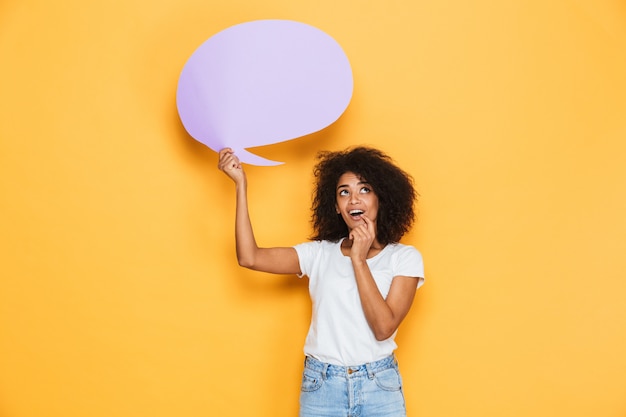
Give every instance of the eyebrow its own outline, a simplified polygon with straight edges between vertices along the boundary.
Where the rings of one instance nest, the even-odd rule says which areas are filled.
[[[366,181],[360,181],[356,183],[358,184],[356,185],[367,185],[371,186],[371,184]],[[341,184],[343,185],[338,185],[336,189],[339,190],[341,188],[347,188],[350,186],[347,184]]]

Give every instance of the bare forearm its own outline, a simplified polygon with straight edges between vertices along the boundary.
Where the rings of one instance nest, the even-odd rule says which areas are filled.
[[[235,232],[236,238],[236,247],[237,257],[239,265],[254,270],[272,273],[289,274],[300,274],[300,269],[297,254],[294,248],[290,247],[279,247],[263,248],[258,246],[253,231],[248,209],[246,184],[245,182],[237,185]]]
[[[236,249],[238,262],[242,267],[273,273],[300,273],[298,258],[295,249],[287,247],[259,248],[255,239],[248,209],[247,186],[247,178],[239,160],[230,148],[225,148],[220,151],[218,168],[234,181],[236,188],[236,212],[235,227]]]
[[[362,307],[367,321],[377,340],[384,340],[391,336],[399,324],[399,322],[394,315],[393,311],[387,303],[378,289],[366,261],[353,261],[353,266]]]
[[[255,239],[248,209],[247,190],[247,185],[246,181],[242,181],[236,185],[236,213],[235,226],[236,250],[238,262],[241,266],[250,267],[254,265],[256,254],[259,249]]]

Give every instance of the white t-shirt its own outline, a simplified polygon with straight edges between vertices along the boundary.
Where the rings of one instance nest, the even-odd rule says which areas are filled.
[[[312,302],[312,318],[304,348],[304,353],[326,363],[345,366],[353,366],[380,360],[390,355],[397,347],[394,340],[396,332],[387,340],[377,341],[367,322],[361,304],[351,259],[341,253],[341,242],[313,241],[294,246],[298,255],[302,276],[309,276],[309,290]],[[381,252],[367,261],[378,288],[384,298],[386,298],[394,276],[416,277],[417,289],[424,283],[423,262],[420,252],[414,247],[397,243],[386,245]]]

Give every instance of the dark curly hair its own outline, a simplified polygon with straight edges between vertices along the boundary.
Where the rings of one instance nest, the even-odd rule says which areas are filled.
[[[361,146],[337,152],[325,151],[317,153],[318,162],[314,168],[314,174],[316,181],[312,205],[313,240],[326,240],[335,242],[348,235],[348,229],[340,214],[336,214],[336,187],[340,177],[347,172],[351,172],[370,184],[378,198],[379,206],[377,221],[377,239],[382,244],[397,243],[412,225],[415,217],[414,207],[418,194],[414,189],[412,177],[395,165],[390,157],[378,149]]]

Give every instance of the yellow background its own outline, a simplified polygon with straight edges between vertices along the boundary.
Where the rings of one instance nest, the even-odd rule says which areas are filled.
[[[248,167],[252,216],[261,245],[292,245],[308,237],[312,165],[316,151],[366,143],[384,149],[415,177],[420,194],[418,227],[403,241],[418,247],[425,256],[427,280],[399,334],[399,357],[410,416],[619,417],[626,416],[626,215],[626,4],[617,0],[341,1],[235,0],[231,1],[63,0],[3,0],[0,7],[0,409],[1,417],[294,416],[297,412],[303,344],[310,312],[305,280],[250,272],[237,267],[233,247],[233,186],[216,168],[216,154],[186,135],[175,109],[175,86],[182,66],[200,44],[218,31],[245,21],[272,18],[299,20],[326,31],[342,45],[354,68],[355,92],[348,110],[336,124],[308,137],[256,149],[264,157],[287,162],[278,168]]]

